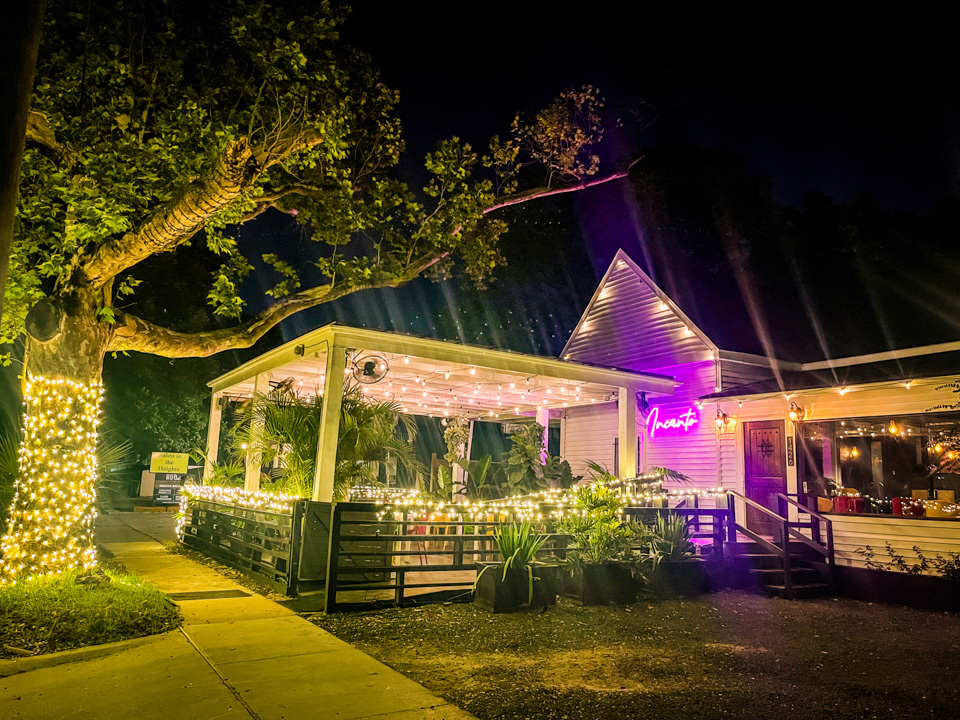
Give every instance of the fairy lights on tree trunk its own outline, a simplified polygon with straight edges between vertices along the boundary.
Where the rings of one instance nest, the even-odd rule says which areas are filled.
[[[97,429],[103,395],[102,383],[83,383],[63,378],[51,378],[29,375],[24,390],[23,438],[19,453],[20,474],[15,486],[15,495],[10,509],[8,528],[0,544],[0,582],[6,583],[18,578],[55,573],[74,568],[90,569],[96,565],[94,538]]]

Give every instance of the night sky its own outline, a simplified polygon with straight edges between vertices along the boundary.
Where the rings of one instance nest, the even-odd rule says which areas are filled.
[[[672,168],[674,184],[688,189],[675,192],[666,229],[636,197],[637,178],[557,202],[542,202],[510,215],[513,228],[502,244],[510,266],[500,271],[492,291],[481,292],[458,280],[437,284],[422,280],[396,291],[368,291],[295,317],[282,327],[286,339],[330,320],[549,354],[558,354],[617,248],[624,247],[721,347],[801,359],[816,359],[960,339],[956,286],[960,273],[954,238],[960,222],[940,223],[936,243],[914,219],[928,217],[945,197],[956,200],[960,109],[956,64],[931,18],[842,21],[838,17],[730,18],[650,17],[634,9],[629,17],[613,8],[565,13],[486,4],[465,16],[463,6],[430,3],[400,4],[362,3],[356,7],[345,30],[349,41],[370,53],[387,83],[399,89],[408,152],[399,171],[416,186],[422,183],[421,159],[438,138],[456,135],[482,148],[491,134],[505,131],[516,111],[534,113],[565,87],[591,83],[600,88],[614,111],[628,119],[641,98],[663,112],[640,136],[627,127],[608,133],[602,155],[608,171],[641,154],[648,165]],[[756,178],[768,203],[802,212],[809,191],[821,191],[840,205],[866,200],[879,216],[859,229],[860,239],[834,254],[833,231],[842,239],[847,217],[827,220],[837,226],[810,230],[797,248],[753,228],[735,227],[753,245],[747,262],[734,262],[722,231],[688,219],[684,207],[696,202],[703,171],[694,159],[689,168],[671,154],[676,146],[691,146],[742,160],[745,174]],[[289,218],[274,214],[240,233],[247,242],[275,244],[287,256],[301,261],[315,251]],[[260,285],[251,279],[245,293],[257,309]]]

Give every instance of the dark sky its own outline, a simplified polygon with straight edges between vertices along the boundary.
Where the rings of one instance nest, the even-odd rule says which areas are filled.
[[[609,170],[628,159],[671,143],[689,143],[742,156],[751,172],[766,177],[775,201],[800,208],[808,191],[819,190],[846,204],[869,192],[883,211],[927,214],[942,197],[957,195],[960,88],[947,19],[912,15],[843,17],[806,8],[783,15],[705,16],[688,6],[672,17],[640,5],[596,4],[567,11],[554,4],[365,3],[356,4],[345,31],[351,43],[370,53],[388,84],[398,89],[408,152],[401,169],[416,185],[421,159],[438,138],[457,135],[483,148],[491,134],[504,132],[516,111],[533,113],[570,85],[595,84],[624,116],[642,98],[665,112],[639,137],[627,131],[607,133],[604,155]],[[398,291],[366,292],[298,316],[283,327],[286,338],[331,320],[551,354],[558,354],[617,247],[625,247],[710,335],[731,335],[731,349],[758,351],[756,318],[746,317],[747,293],[729,276],[694,277],[688,257],[670,258],[644,236],[629,190],[611,188],[578,195],[574,201],[524,210],[503,242],[510,267],[499,272],[495,291],[482,294],[458,282],[436,284],[420,281]],[[884,306],[887,279],[876,280],[877,287],[848,287],[840,300],[822,294],[815,271],[798,291],[814,298],[806,319],[797,297],[791,314],[768,307],[760,331],[778,333],[798,347],[782,354],[811,359],[958,339],[960,324],[946,316],[927,324],[915,308],[940,304],[943,283],[935,284],[927,297]],[[309,252],[288,219],[273,217],[244,234],[277,234],[293,253]],[[834,301],[858,309],[859,316],[829,327]],[[752,268],[759,282],[785,270],[768,265]],[[533,236],[541,252],[522,247]]]
[[[819,189],[845,201],[870,190],[888,208],[928,211],[934,199],[957,188],[960,108],[957,62],[948,28],[938,29],[936,15],[914,16],[900,8],[896,16],[848,17],[797,12],[782,16],[710,17],[688,8],[683,15],[652,14],[640,3],[625,11],[621,3],[599,3],[566,13],[546,4],[474,4],[475,12],[463,11],[470,3],[357,3],[347,26],[347,37],[371,55],[388,83],[402,91],[401,112],[412,156],[420,156],[439,137],[457,134],[479,143],[504,128],[517,110],[535,111],[565,87],[588,83],[598,86],[611,101],[626,104],[640,96],[667,110],[680,95],[687,101],[667,113],[645,137],[647,143],[682,140],[713,147],[727,147],[746,156],[758,170],[771,175],[777,198],[797,205],[808,190]]]

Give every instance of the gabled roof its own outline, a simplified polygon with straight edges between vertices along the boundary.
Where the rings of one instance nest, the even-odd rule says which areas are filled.
[[[564,359],[632,370],[672,365],[716,357],[720,350],[622,249],[616,254],[560,356]]]

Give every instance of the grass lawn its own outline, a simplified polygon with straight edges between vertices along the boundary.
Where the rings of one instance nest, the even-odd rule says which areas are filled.
[[[14,657],[51,652],[139,637],[159,633],[178,627],[182,620],[179,611],[160,590],[138,578],[115,569],[107,569],[83,582],[75,571],[62,576],[40,578],[0,587],[0,657]]]
[[[832,718],[960,718],[960,617],[846,600],[825,599],[797,602],[734,592],[719,592],[694,601],[635,604],[627,607],[587,608],[563,602],[546,614],[492,615],[468,605],[439,605],[420,608],[312,617],[318,625],[367,652],[480,718],[595,720],[634,718],[668,718],[672,720],[705,720],[711,718],[785,718],[789,720]]]

